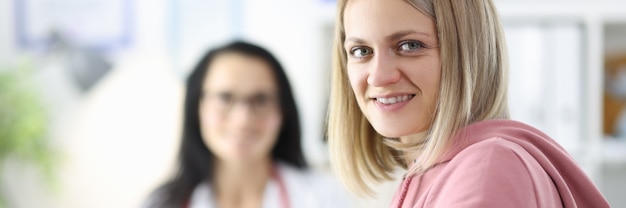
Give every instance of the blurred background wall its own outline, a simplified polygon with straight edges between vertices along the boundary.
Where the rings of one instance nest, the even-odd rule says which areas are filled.
[[[304,149],[309,162],[319,171],[328,171],[328,159],[323,140],[323,128],[329,81],[330,50],[335,9],[333,0],[19,0],[4,0],[0,5],[0,72],[22,71],[45,110],[44,149],[49,150],[55,182],[50,183],[38,162],[18,156],[0,157],[0,191],[7,207],[138,207],[148,194],[171,174],[179,139],[184,79],[198,57],[209,48],[236,38],[246,39],[270,49],[283,64],[292,83],[304,126]],[[511,61],[510,104],[513,118],[535,125],[552,136],[568,150],[600,187],[614,207],[626,206],[622,193],[626,183],[626,135],[620,134],[620,125],[622,98],[604,89],[620,89],[617,70],[626,69],[626,50],[626,1],[530,1],[496,0],[505,28]],[[377,198],[355,200],[357,207],[386,207],[396,187],[396,180],[382,185]],[[613,94],[614,105],[606,106]]]

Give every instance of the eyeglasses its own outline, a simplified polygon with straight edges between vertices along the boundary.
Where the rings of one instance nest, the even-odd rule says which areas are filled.
[[[278,102],[276,96],[272,94],[263,92],[250,95],[246,96],[239,96],[229,92],[222,92],[214,93],[204,92],[201,101],[202,105],[206,105],[210,109],[214,110],[222,116],[226,116],[229,115],[236,104],[241,102],[248,105],[249,112],[256,116],[263,117],[268,115],[273,112],[276,112],[278,108]]]

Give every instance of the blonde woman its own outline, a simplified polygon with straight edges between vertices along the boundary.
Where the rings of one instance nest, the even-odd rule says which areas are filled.
[[[396,165],[408,169],[390,207],[500,207],[514,208],[547,207],[610,207],[597,188],[562,147],[542,132],[522,123],[510,120],[507,107],[507,72],[504,37],[492,0],[339,0],[335,34],[334,63],[329,114],[329,145],[333,167],[348,188],[359,194],[372,194],[371,182],[390,179]]]

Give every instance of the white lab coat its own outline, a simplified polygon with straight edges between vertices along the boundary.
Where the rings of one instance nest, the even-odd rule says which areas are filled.
[[[278,169],[287,189],[290,204],[290,208],[348,208],[352,207],[352,198],[346,191],[335,179],[317,172],[309,171],[302,171],[285,164],[278,163]],[[191,196],[189,203],[189,208],[217,208],[214,201],[212,190],[209,183],[203,182],[196,186]],[[266,184],[262,208],[280,208],[280,195],[278,182],[273,179]]]

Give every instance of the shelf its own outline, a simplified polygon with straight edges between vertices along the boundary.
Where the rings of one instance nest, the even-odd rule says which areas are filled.
[[[617,138],[611,137],[613,138],[608,138],[604,139],[602,147],[602,159],[604,164],[611,165],[626,165],[626,138]]]

